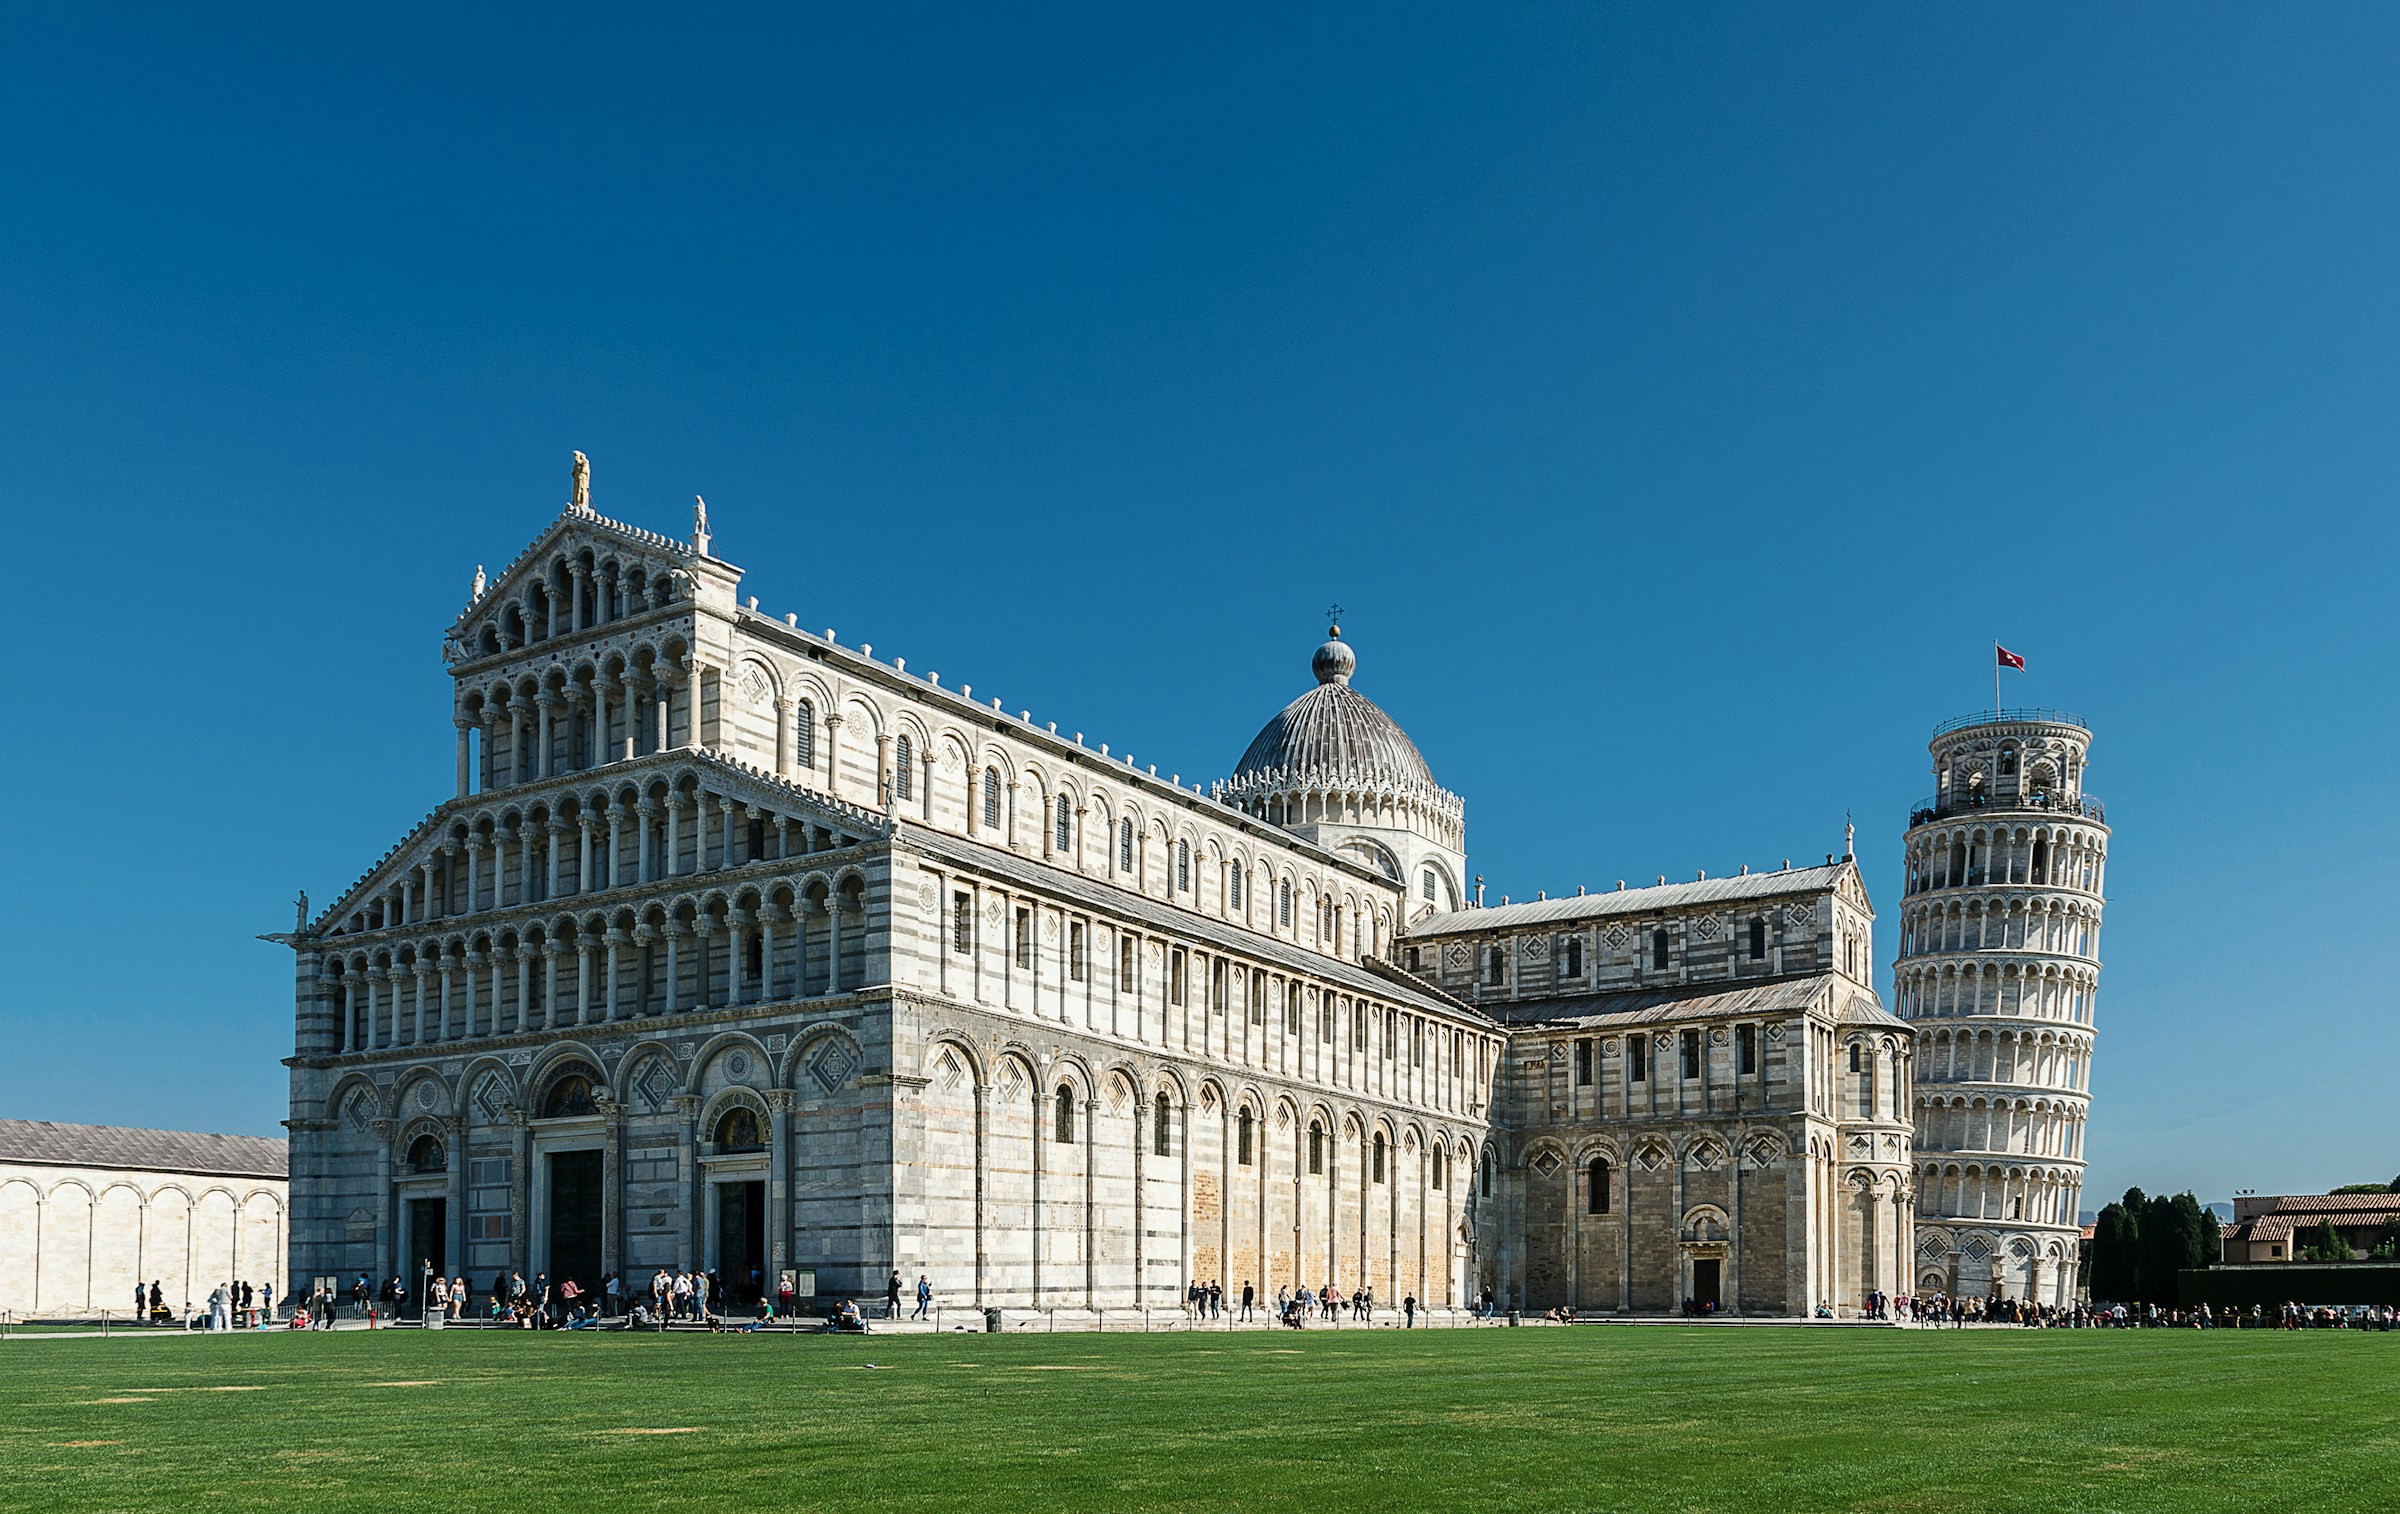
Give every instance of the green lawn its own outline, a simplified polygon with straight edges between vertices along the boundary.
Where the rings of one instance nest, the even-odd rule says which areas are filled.
[[[624,1508],[1164,1509],[1775,1510],[2389,1509],[2400,1502],[2400,1334],[1533,1328],[1158,1336],[745,1337],[393,1332],[0,1343],[0,1508],[50,1511],[209,1508],[606,1510]]]

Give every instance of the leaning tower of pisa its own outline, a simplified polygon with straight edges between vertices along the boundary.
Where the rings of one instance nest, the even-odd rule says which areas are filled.
[[[1898,1012],[1914,1025],[1918,1221],[1915,1281],[1920,1290],[2066,1304],[2075,1298],[2080,1202],[2108,831],[2102,807],[2082,787],[2091,732],[2078,718],[2055,711],[2003,710],[1944,723],[1930,741],[1937,789],[1911,813],[1895,992]]]

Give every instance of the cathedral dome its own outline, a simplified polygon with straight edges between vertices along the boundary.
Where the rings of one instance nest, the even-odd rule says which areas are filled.
[[[1387,784],[1439,792],[1438,784],[1414,743],[1382,709],[1348,684],[1358,660],[1335,626],[1311,661],[1318,685],[1289,704],[1257,734],[1235,767],[1233,784],[1280,778],[1303,778],[1322,785]]]

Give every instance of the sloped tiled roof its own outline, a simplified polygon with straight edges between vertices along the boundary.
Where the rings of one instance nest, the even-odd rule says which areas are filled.
[[[1506,1017],[1525,1028],[1568,1026],[1593,1029],[1630,1026],[1696,1018],[1777,1016],[1803,1012],[1822,1003],[1835,984],[1831,974],[1814,973],[1733,987],[1713,985],[1667,989],[1653,989],[1539,1000],[1524,1007],[1527,1012]],[[1840,1022],[1905,1028],[1905,1023],[1885,1013],[1863,994],[1843,1005],[1837,1017]]]
[[[0,1119],[0,1162],[285,1179],[288,1171],[287,1142],[282,1138],[260,1137]]]
[[[2354,1212],[2400,1212],[2400,1193],[2383,1192],[2346,1194],[2274,1196],[2265,1214],[2344,1214]]]
[[[1697,881],[1460,910],[1428,917],[1407,928],[1409,937],[1507,929],[1626,914],[1637,914],[1703,904],[1818,892],[1832,888],[1850,863],[1838,863]]]

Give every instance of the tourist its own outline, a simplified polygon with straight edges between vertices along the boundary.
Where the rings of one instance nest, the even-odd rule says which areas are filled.
[[[1417,1306],[1413,1293],[1404,1295],[1403,1302],[1404,1328],[1413,1328],[1414,1318]]]
[[[709,1317],[709,1301],[715,1279],[714,1272],[703,1271],[696,1273],[693,1279],[693,1299],[694,1317],[704,1323]]]
[[[621,1286],[618,1274],[611,1272],[604,1277],[602,1288],[602,1317],[613,1318],[620,1312]]]
[[[688,1272],[678,1271],[672,1280],[672,1311],[675,1318],[689,1318],[694,1288],[692,1277]]]
[[[133,1313],[136,1320],[140,1319],[147,1313],[146,1300],[147,1296],[145,1288],[137,1281],[134,1291],[134,1304]]]
[[[901,1317],[900,1312],[903,1281],[901,1273],[896,1268],[891,1272],[887,1285],[887,1317],[896,1321]]]
[[[916,1286],[916,1307],[912,1318],[923,1319],[928,1318],[933,1294],[928,1275],[922,1272]]]
[[[776,1303],[778,1314],[788,1316],[794,1312],[796,1301],[796,1288],[791,1274],[785,1273],[780,1277],[776,1293]]]
[[[1240,1292],[1239,1321],[1254,1321],[1253,1306],[1255,1294],[1252,1284],[1245,1279]]]

